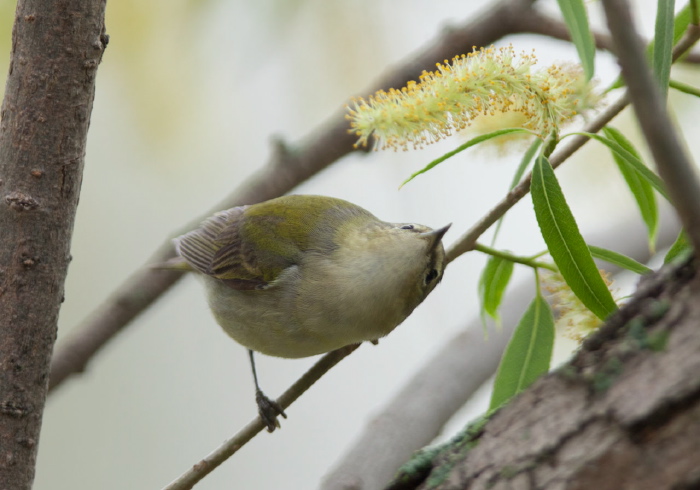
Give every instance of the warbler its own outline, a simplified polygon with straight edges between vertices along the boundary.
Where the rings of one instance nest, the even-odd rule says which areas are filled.
[[[217,213],[202,223],[200,227],[174,240],[178,256],[165,267],[195,272],[204,284],[208,303],[217,322],[229,336],[248,349],[254,380],[259,414],[271,433],[279,424],[277,416],[287,417],[282,408],[262,392],[258,382],[253,352],[286,358],[300,358],[328,352],[352,344],[368,341],[375,342],[389,333],[419,305],[441,280],[446,263],[442,238],[451,225],[434,230],[426,226],[412,223],[391,223],[380,220],[361,207],[341,199],[310,195],[290,195],[247,206],[241,206]]]

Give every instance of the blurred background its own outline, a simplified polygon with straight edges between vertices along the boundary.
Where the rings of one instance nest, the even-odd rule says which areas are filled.
[[[124,0],[107,2],[106,28],[111,39],[99,71],[66,295],[60,318],[59,341],[176,230],[217,203],[268,160],[273,135],[295,144],[343,107],[351,95],[363,95],[379,76],[435,39],[445,27],[468,20],[489,2],[409,0],[258,0]],[[50,396],[44,418],[35,488],[39,490],[161,488],[257,416],[246,351],[223,333],[208,312],[199,284],[189,276],[112,342],[90,363],[86,372],[71,379]],[[288,410],[280,432],[260,435],[196,488],[314,488],[365,425],[433,352],[478,313],[477,280],[486,258],[473,252],[452,263],[442,283],[405,323],[376,346],[365,345],[334,369]],[[454,223],[444,242],[451,244],[503,196],[520,157],[488,149],[469,150],[398,190],[404,178],[460,143],[458,136],[419,151],[348,156],[294,192],[338,196],[363,206],[384,220],[423,223],[434,227]],[[557,173],[584,234],[619,221],[640,218],[606,150],[589,144]],[[528,197],[508,214],[497,245],[527,256],[543,249]],[[278,396],[317,359],[284,360],[258,356],[258,372],[267,395]],[[578,60],[574,48],[566,43],[527,34],[503,39],[499,44],[512,43],[517,51],[535,49],[540,66]],[[0,73],[7,73],[15,1],[0,0]],[[670,92],[679,126],[690,129],[698,100]],[[656,1],[633,1],[642,33],[652,36]],[[618,75],[612,56],[599,52],[596,74],[602,88]],[[638,133],[627,113],[614,123],[631,137]],[[689,83],[699,82],[692,69],[680,67],[672,76]],[[593,26],[603,26],[599,5],[590,5]],[[484,411],[486,397],[471,406],[464,419]],[[530,271],[516,267],[514,282],[532,280]],[[556,1],[538,1],[539,7],[557,16]],[[700,138],[686,134],[695,155]]]

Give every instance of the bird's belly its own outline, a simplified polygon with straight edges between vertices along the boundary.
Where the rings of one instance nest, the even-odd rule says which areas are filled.
[[[289,358],[300,358],[325,353],[351,344],[380,338],[390,332],[403,318],[388,318],[375,307],[371,307],[367,302],[324,300],[313,294],[309,295],[299,294],[291,296],[284,295],[280,287],[257,291],[236,291],[217,280],[205,277],[205,284],[209,291],[208,297],[210,307],[217,321],[227,334],[243,346],[266,355]],[[361,308],[343,308],[345,304],[361,304]],[[389,311],[396,310],[385,304],[382,310]],[[326,299],[334,295],[324,295]]]

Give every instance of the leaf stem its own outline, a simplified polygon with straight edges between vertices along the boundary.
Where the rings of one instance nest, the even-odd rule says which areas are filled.
[[[674,89],[684,93],[698,97],[700,97],[700,89],[676,80],[669,80],[669,86]]]
[[[554,272],[558,272],[558,269],[553,264],[545,262],[533,260],[532,258],[519,256],[512,254],[509,252],[498,250],[480,243],[476,243],[473,249],[485,254],[497,257],[516,263],[528,266],[535,269],[542,268],[547,269]]]

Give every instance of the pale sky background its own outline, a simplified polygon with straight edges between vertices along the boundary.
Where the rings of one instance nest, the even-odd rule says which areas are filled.
[[[111,40],[99,71],[65,302],[60,315],[59,341],[178,228],[211,207],[269,159],[273,134],[295,143],[342,107],[350,96],[361,94],[379,75],[421,48],[450,24],[463,22],[488,2],[409,0],[250,0],[108,1],[106,23]],[[250,421],[256,411],[246,351],[223,333],[209,314],[199,283],[187,277],[102,351],[83,375],[70,379],[48,401],[40,444],[36,490],[160,489]],[[375,347],[364,346],[334,369],[288,410],[280,432],[260,435],[195,488],[206,490],[229,488],[251,489],[314,488],[367,422],[439,346],[477,314],[477,279],[486,258],[473,252],[450,265],[442,283],[405,323]],[[294,192],[323,194],[351,200],[388,221],[423,223],[435,227],[454,223],[444,242],[451,244],[503,196],[520,156],[502,156],[487,150],[471,151],[452,159],[398,191],[398,185],[411,173],[460,143],[454,138],[420,151],[404,153],[381,152],[347,157]],[[584,234],[605,223],[639,218],[607,152],[591,144],[557,173]],[[528,197],[508,214],[497,246],[525,255],[543,249]],[[284,360],[258,356],[258,369],[264,391],[277,397],[317,359]],[[517,51],[535,49],[541,65],[577,61],[575,50],[565,43],[532,36],[515,36],[499,43],[512,43]],[[0,0],[0,73],[6,73],[14,2]],[[697,99],[672,93],[677,119],[689,132],[697,129],[691,118],[698,108]],[[653,30],[655,1],[637,0],[638,20],[647,37]],[[616,66],[609,55],[598,54],[597,75],[603,87],[616,76]],[[637,134],[628,114],[615,121],[627,134]],[[699,83],[688,68],[673,73],[689,83]],[[594,23],[601,25],[600,4],[589,5]],[[517,267],[515,281],[532,280],[530,271]],[[475,403],[466,418],[482,412],[485,401]],[[541,7],[556,14],[556,1],[541,1]],[[699,137],[686,135],[695,154]]]

